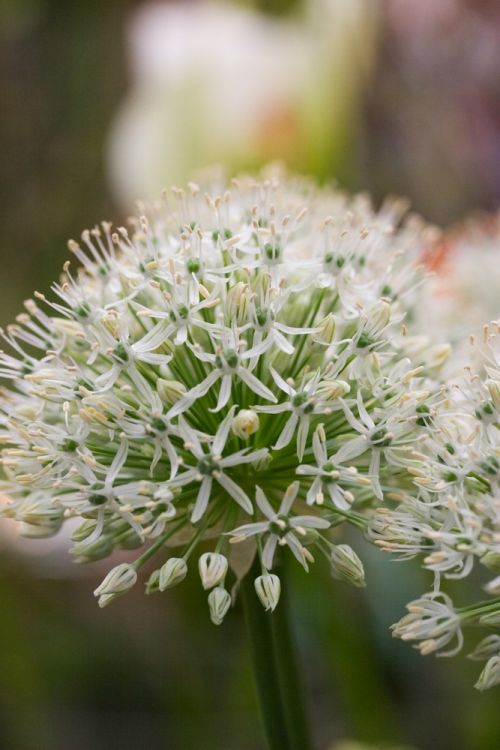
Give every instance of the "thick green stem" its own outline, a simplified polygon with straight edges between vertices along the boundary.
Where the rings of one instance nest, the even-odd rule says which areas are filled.
[[[293,645],[289,627],[286,601],[281,601],[275,613],[265,612],[254,590],[254,580],[261,572],[256,563],[242,582],[241,593],[261,714],[269,750],[309,750],[311,746],[308,736],[306,717],[303,703],[302,682],[298,677]]]
[[[306,709],[306,701],[304,675],[300,673],[300,669],[297,657],[297,651],[291,626],[290,627],[289,584],[286,574],[286,566],[282,566],[279,572],[282,584],[282,590],[281,599],[276,609],[270,618],[275,657],[284,709],[290,736],[290,747],[294,750],[311,750],[312,746]]]

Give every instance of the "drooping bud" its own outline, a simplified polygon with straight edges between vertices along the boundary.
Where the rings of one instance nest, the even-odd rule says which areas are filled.
[[[482,639],[467,657],[473,660],[485,660],[495,655],[500,655],[500,635],[492,634]]]
[[[500,596],[500,575],[490,581],[484,586],[484,590],[489,594],[495,596]]]
[[[483,669],[475,686],[480,692],[500,684],[500,655],[497,655],[490,658]]]
[[[186,577],[188,569],[184,559],[172,557],[160,568],[158,584],[160,591],[163,591],[174,586],[182,581]]]
[[[118,595],[122,594],[129,590],[137,582],[137,573],[135,569],[132,565],[126,563],[122,563],[113,568],[106,576],[100,585],[94,590],[94,596],[99,597],[99,606],[102,607],[109,603],[114,598]]]
[[[266,611],[274,611],[279,601],[281,590],[281,585],[279,577],[274,574],[267,573],[256,578],[254,584],[256,593],[260,600]]]
[[[334,577],[349,583],[357,587],[363,587],[366,585],[363,564],[352,548],[349,545],[343,544],[333,546],[330,560],[331,564],[331,572]]]
[[[231,596],[223,587],[218,586],[210,592],[208,599],[211,621],[216,625],[220,625],[222,622],[231,604]]]
[[[186,386],[178,381],[160,378],[157,380],[156,387],[157,391],[160,398],[165,404],[172,405],[180,399],[187,391]]]
[[[490,570],[495,571],[500,570],[500,552],[496,552],[491,550],[484,554],[480,559],[481,564]]]
[[[234,434],[240,438],[245,440],[259,429],[260,424],[258,415],[255,411],[246,409],[244,410],[240,410],[233,420],[232,425],[232,430]]]
[[[200,556],[198,563],[199,572],[203,587],[206,590],[213,588],[223,581],[228,569],[228,562],[225,556],[217,553],[205,553]]]

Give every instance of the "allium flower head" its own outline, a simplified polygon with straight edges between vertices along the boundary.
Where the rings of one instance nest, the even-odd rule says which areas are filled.
[[[339,578],[364,586],[363,565],[351,547],[337,544],[337,528],[344,520],[363,530],[381,547],[411,556],[425,552],[424,564],[437,573],[466,575],[474,559],[498,554],[498,507],[487,499],[498,482],[497,433],[499,368],[491,335],[482,347],[484,377],[471,377],[464,386],[475,398],[451,400],[435,377],[444,359],[410,336],[404,320],[417,303],[422,274],[415,262],[435,233],[414,217],[404,218],[404,204],[389,201],[376,213],[365,196],[352,197],[299,180],[270,176],[259,182],[247,177],[225,185],[170,190],[156,205],[143,207],[128,229],[103,224],[68,244],[79,265],[74,271],[68,262],[51,295],[38,294],[3,335],[8,349],[0,356],[0,376],[11,384],[0,396],[0,437],[3,474],[0,490],[10,498],[1,513],[20,522],[22,532],[35,537],[55,534],[67,519],[80,520],[73,533],[75,561],[88,562],[108,557],[117,549],[138,550],[110,571],[95,593],[103,606],[141,580],[140,568],[151,559],[157,565],[145,583],[147,594],[165,590],[183,581],[190,567],[198,568],[213,622],[219,624],[227,613],[242,573],[256,557],[262,567],[254,588],[265,609],[275,609],[280,596],[279,561],[284,555],[295,559],[307,570],[321,556]]]

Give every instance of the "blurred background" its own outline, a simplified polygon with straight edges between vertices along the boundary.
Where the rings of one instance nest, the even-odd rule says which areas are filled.
[[[0,238],[0,326],[12,321],[34,289],[47,290],[66,257],[66,241],[103,218],[121,221],[134,209],[135,198],[155,198],[163,186],[184,181],[196,171],[220,161],[231,173],[275,159],[351,190],[370,190],[377,204],[387,192],[408,195],[414,209],[446,230],[436,269],[446,283],[447,315],[455,336],[460,317],[478,323],[497,315],[500,295],[500,220],[492,214],[500,207],[500,3],[496,0],[191,0],[175,1],[127,0],[1,0],[0,147],[3,157]],[[148,599],[134,591],[101,612],[90,593],[108,567],[77,568],[58,539],[20,543],[6,526],[0,540],[0,747],[9,750],[159,749],[258,750],[262,745],[240,608],[219,629],[211,626],[195,574],[177,591]],[[320,565],[311,577],[294,570],[290,597],[319,750],[496,750],[500,745],[497,689],[481,695],[472,689],[478,666],[463,659],[423,659],[406,645],[391,639],[388,626],[402,615],[405,603],[430,586],[426,576],[410,564],[395,563],[352,538],[368,570],[368,589],[360,593],[333,581]],[[473,239],[482,251],[472,254]]]

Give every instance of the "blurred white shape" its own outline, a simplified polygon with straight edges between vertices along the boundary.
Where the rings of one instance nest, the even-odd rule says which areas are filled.
[[[137,197],[154,198],[166,184],[184,181],[196,169],[219,161],[234,169],[257,166],[270,159],[282,158],[295,168],[325,174],[349,127],[356,94],[372,60],[375,24],[374,7],[370,0],[307,0],[302,18],[273,17],[224,2],[153,2],[142,6],[132,17],[129,29],[129,50],[132,81],[130,89],[116,117],[109,139],[109,174],[114,193],[123,206],[128,209]]]

